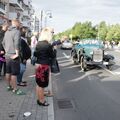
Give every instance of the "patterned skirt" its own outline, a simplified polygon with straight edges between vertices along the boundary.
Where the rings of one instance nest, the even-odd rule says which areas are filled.
[[[35,76],[36,82],[38,86],[43,88],[48,86],[49,82],[49,76],[50,70],[49,65],[45,65],[39,64],[41,65],[37,66],[36,71],[36,75]]]

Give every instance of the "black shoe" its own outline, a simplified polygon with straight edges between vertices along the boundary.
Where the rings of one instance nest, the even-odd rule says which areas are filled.
[[[24,87],[28,85],[26,84],[21,82],[21,83],[16,84],[19,86],[23,86]]]
[[[38,100],[37,99],[37,104],[41,106],[49,106],[49,105],[46,101],[43,103],[42,103]]]

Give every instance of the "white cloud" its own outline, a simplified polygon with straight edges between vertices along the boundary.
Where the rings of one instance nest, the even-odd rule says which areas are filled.
[[[36,10],[40,15],[40,10],[51,10],[53,16],[54,17],[50,19],[49,18],[47,23],[50,25],[54,25],[53,26],[57,32],[64,30],[71,27],[76,23],[74,22],[83,21],[81,22],[89,20],[95,22],[93,23],[97,23],[103,20],[107,22],[112,23],[119,22],[120,20],[119,16],[120,2],[119,0],[70,0],[54,0],[50,1],[46,0],[34,0],[33,2],[34,8],[38,8]]]

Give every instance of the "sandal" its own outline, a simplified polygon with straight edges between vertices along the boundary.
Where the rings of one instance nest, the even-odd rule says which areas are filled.
[[[12,91],[14,89],[10,86],[8,86],[7,89],[7,91]]]
[[[18,89],[17,90],[13,90],[13,93],[17,95],[24,95],[26,94],[22,91]]]
[[[27,83],[27,81],[22,81],[22,83]]]
[[[27,84],[22,82],[17,84],[19,86],[23,86],[23,87],[27,86]]]
[[[41,106],[49,106],[49,104],[45,101],[42,103],[38,100],[37,99],[37,104]]]
[[[52,97],[55,96],[51,93],[44,93],[44,96],[48,97]]]

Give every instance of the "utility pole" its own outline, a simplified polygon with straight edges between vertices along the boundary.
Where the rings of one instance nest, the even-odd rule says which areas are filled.
[[[41,10],[40,17],[40,29],[42,32],[43,27],[47,27],[47,17],[50,18],[52,18],[52,14],[50,10],[44,11],[45,10]],[[44,25],[43,26],[43,24],[44,24]]]
[[[40,18],[40,22],[41,32],[43,27],[43,25],[42,27],[43,19],[43,10],[41,10],[40,16],[41,14]]]
[[[50,10],[46,10],[48,11],[45,11],[45,15],[44,26],[47,27],[47,18],[52,18],[52,14]]]

